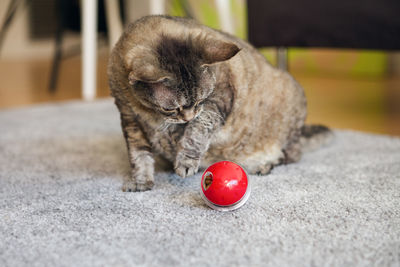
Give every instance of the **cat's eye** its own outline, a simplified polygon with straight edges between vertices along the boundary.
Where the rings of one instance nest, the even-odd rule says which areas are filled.
[[[193,105],[196,107],[199,105],[204,103],[205,99],[201,99],[203,100],[199,100]]]
[[[193,104],[191,104],[183,106],[184,109],[189,109],[193,107],[196,108],[196,107],[204,102],[204,100],[199,100],[197,101]]]
[[[170,113],[176,112],[176,109],[171,109],[160,107],[163,112]]]

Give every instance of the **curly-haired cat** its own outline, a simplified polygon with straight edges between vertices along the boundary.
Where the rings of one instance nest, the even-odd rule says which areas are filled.
[[[123,191],[140,191],[152,189],[154,182],[154,157],[157,153],[173,163],[175,172],[183,178],[195,174],[199,168],[220,160],[229,160],[240,164],[251,174],[266,174],[277,164],[295,162],[300,159],[305,139],[316,141],[330,131],[324,127],[304,127],[306,115],[306,100],[302,87],[287,73],[272,67],[258,51],[247,43],[228,34],[209,28],[189,19],[161,16],[147,16],[128,26],[111,53],[108,70],[110,88],[121,115],[122,129],[126,140],[132,172],[130,177],[124,182]]]

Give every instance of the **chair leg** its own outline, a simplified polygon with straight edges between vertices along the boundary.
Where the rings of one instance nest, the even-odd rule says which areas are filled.
[[[123,26],[120,14],[120,10],[119,1],[117,0],[104,0],[105,6],[106,19],[108,31],[109,46],[111,50],[120,37],[123,31]]]
[[[285,47],[278,47],[277,50],[277,67],[282,70],[287,71],[288,71],[288,49]]]
[[[61,26],[62,22],[60,22],[60,24],[57,28],[55,44],[55,51],[54,53],[52,66],[49,85],[49,92],[53,93],[56,91],[60,65],[62,56],[62,43],[63,31],[63,27]]]
[[[82,34],[81,32],[82,38],[82,95],[84,100],[89,101],[93,100],[96,96],[96,82],[97,74],[96,76],[97,64],[97,17],[98,9],[97,0],[82,0]]]
[[[16,0],[11,0],[8,6],[7,12],[6,13],[4,17],[5,17],[3,24],[0,29],[0,52],[1,50],[5,36],[10,25],[13,20],[14,17],[18,8],[19,4],[23,2],[23,0],[20,1]]]
[[[166,6],[165,0],[151,0],[149,1],[150,7],[150,14],[164,14],[165,12],[165,4]]]
[[[221,27],[222,30],[229,33],[234,34],[235,32],[234,26],[232,18],[231,5],[230,1],[222,0],[216,0],[215,2],[217,9]]]

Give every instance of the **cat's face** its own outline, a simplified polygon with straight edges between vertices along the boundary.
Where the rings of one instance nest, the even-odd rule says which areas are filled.
[[[140,66],[134,67],[132,71],[129,75],[129,81],[132,86],[133,93],[142,104],[158,112],[164,119],[167,123],[186,123],[194,119],[201,113],[208,98],[215,90],[216,74],[216,68],[215,63],[223,61],[228,59],[235,55],[239,50],[236,45],[232,44],[213,42],[215,43],[197,43],[192,40],[181,40],[170,38],[163,36],[160,40],[158,45],[148,57],[141,55],[142,62]]]
[[[177,73],[178,75],[162,78],[161,80],[154,82],[145,82],[139,81],[134,84],[134,89],[145,94],[141,94],[142,100],[146,106],[150,107],[155,110],[169,123],[186,123],[194,119],[202,112],[204,103],[213,91],[215,87],[215,80],[214,67],[212,66],[204,65],[197,68],[198,69],[193,69],[191,73]]]

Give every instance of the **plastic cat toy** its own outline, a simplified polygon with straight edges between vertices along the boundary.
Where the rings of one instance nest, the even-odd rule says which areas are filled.
[[[219,211],[229,211],[237,209],[244,205],[250,196],[251,188],[246,172],[238,165],[229,161],[222,161],[213,164],[204,171],[201,180],[201,190],[202,198],[209,207]]]

